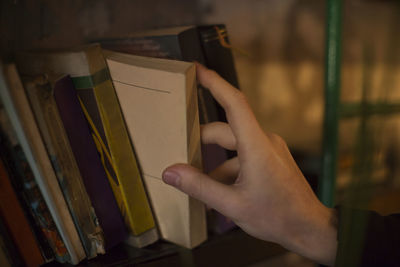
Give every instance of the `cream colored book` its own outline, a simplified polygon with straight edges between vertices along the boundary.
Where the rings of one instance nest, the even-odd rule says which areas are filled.
[[[195,66],[191,63],[170,60],[141,57],[108,51],[104,53],[127,126],[144,178],[162,238],[188,248],[193,248],[207,239],[205,209],[203,204],[163,182],[161,176],[164,169],[173,163],[187,163],[201,169],[200,131],[198,111]]]
[[[7,81],[0,81],[0,98],[15,130],[19,141],[25,154],[43,196],[53,217],[55,223],[61,235],[70,256],[70,263],[77,264],[86,257],[86,255],[81,242],[73,221],[66,202],[64,198],[41,136],[28,100],[16,69],[15,65],[5,65],[3,70],[0,65],[0,71],[4,71]]]

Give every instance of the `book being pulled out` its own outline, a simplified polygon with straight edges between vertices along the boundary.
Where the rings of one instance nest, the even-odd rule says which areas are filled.
[[[162,238],[166,240],[191,249],[207,239],[205,209],[203,204],[163,182],[161,178],[162,173],[165,168],[175,163],[187,163],[198,168],[202,167],[201,158],[200,129],[197,99],[195,64],[179,61],[143,57],[108,51],[104,53],[122,111],[142,172]]]

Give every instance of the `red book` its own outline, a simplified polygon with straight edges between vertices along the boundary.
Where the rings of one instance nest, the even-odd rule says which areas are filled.
[[[2,161],[0,159],[0,212],[2,215],[4,222],[10,233],[24,261],[27,266],[38,266],[44,263],[44,259],[43,258],[35,237],[26,218],[23,210],[18,200],[10,181],[9,176]]]

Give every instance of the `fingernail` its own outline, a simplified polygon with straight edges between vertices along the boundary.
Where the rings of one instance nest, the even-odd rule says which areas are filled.
[[[165,171],[163,174],[163,181],[168,184],[176,187],[177,185],[178,187],[180,177],[178,173],[171,171]]]

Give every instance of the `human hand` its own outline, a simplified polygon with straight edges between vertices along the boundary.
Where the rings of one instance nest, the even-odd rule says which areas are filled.
[[[276,134],[263,132],[258,123],[244,95],[238,90],[234,88],[217,74],[197,63],[197,78],[202,85],[210,90],[215,99],[219,102],[226,112],[228,123],[217,122],[204,125],[201,134],[203,143],[210,144],[217,144],[227,149],[236,150],[238,156],[225,162],[208,176],[197,169],[186,164],[176,164],[167,168],[163,174],[163,181],[171,185],[193,197],[198,199],[231,219],[240,227],[250,235],[268,241],[275,242],[292,251],[324,264],[333,265],[335,260],[337,244],[336,238],[337,232],[335,224],[336,216],[334,211],[324,206],[317,198],[293,159],[284,140]]]

